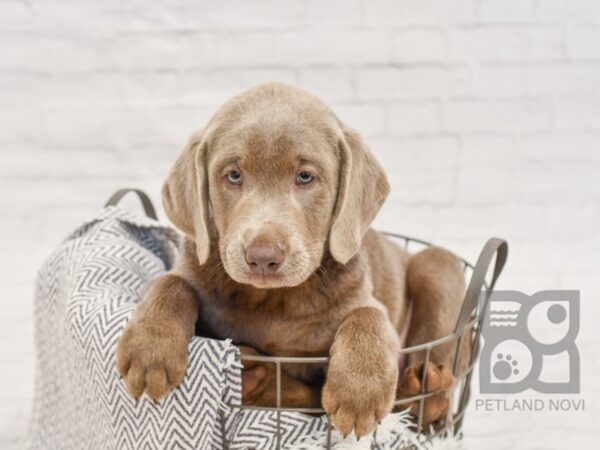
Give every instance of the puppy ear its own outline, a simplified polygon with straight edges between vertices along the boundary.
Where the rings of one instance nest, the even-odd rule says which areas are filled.
[[[208,231],[208,181],[206,165],[206,145],[202,131],[192,135],[187,145],[171,170],[162,188],[162,200],[167,215],[174,225],[195,241],[196,245],[199,264],[203,264],[207,261],[210,249],[210,243]]]
[[[340,175],[337,201],[330,232],[329,241],[329,249],[335,260],[343,264],[349,260],[359,251],[364,235],[388,194],[390,189],[385,173],[357,132],[346,128],[339,142],[340,160]]]

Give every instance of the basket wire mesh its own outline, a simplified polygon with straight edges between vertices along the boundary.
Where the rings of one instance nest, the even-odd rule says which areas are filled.
[[[471,392],[471,381],[473,370],[479,355],[479,342],[482,322],[491,293],[506,261],[508,247],[506,241],[492,237],[485,245],[475,265],[461,258],[464,273],[468,284],[460,314],[453,333],[429,342],[402,349],[400,354],[407,355],[418,352],[425,352],[421,382],[422,390],[419,395],[398,399],[394,403],[395,410],[418,402],[415,428],[418,433],[423,433],[429,441],[437,436],[449,434],[458,434],[461,430],[465,412]],[[453,400],[444,424],[436,430],[425,430],[423,424],[424,400],[439,393],[439,391],[425,393],[427,367],[430,362],[430,357],[433,347],[455,342],[453,369],[455,380],[451,394]],[[236,405],[230,403],[230,408],[276,412],[275,449],[280,450],[282,442],[281,412],[309,414],[326,414],[322,408],[303,408],[282,406],[281,398],[282,382],[282,364],[310,364],[327,365],[329,357],[293,357],[250,355],[241,355],[241,361],[253,361],[274,364],[276,369],[276,406]],[[389,237],[402,243],[405,250],[411,251],[416,247],[424,248],[433,245],[425,241],[393,233],[384,233]],[[459,371],[459,361],[462,339],[471,338],[471,352],[466,369]],[[326,448],[330,450],[332,442],[332,424],[327,416]],[[492,275],[486,277],[494,259],[495,265]],[[224,431],[224,418],[221,416],[222,426]]]

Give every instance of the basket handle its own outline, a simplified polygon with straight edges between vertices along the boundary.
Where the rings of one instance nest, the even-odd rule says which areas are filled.
[[[141,202],[146,215],[151,219],[158,220],[155,209],[148,195],[143,191],[139,189],[131,188],[123,188],[118,190],[113,194],[111,196],[106,203],[104,207],[112,206],[116,206],[121,200],[124,196],[131,192],[135,193]]]
[[[490,238],[483,248],[479,256],[476,264],[468,287],[465,294],[465,297],[455,329],[455,333],[460,334],[469,320],[473,311],[477,306],[480,295],[485,282],[485,278],[491,263],[494,256],[496,256],[495,266],[489,288],[486,293],[485,305],[505,265],[508,254],[508,245],[505,240],[498,238]]]

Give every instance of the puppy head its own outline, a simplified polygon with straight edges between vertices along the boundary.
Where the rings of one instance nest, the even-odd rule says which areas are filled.
[[[236,281],[262,288],[295,286],[306,280],[319,266],[324,252],[328,249],[337,261],[344,264],[358,252],[363,236],[390,189],[384,173],[358,135],[345,127],[322,101],[298,89],[278,83],[268,83],[252,89],[230,100],[213,117],[206,128],[194,134],[172,170],[163,188],[163,200],[166,211],[173,223],[196,242],[199,264],[205,264],[210,252],[218,249],[225,270]],[[219,244],[211,250],[208,223],[213,222]]]

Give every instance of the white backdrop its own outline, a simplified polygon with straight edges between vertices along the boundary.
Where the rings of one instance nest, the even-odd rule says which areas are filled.
[[[578,342],[582,358],[582,395],[586,400],[586,413],[485,413],[472,411],[466,422],[471,448],[592,448],[600,438],[600,383],[595,371],[600,369],[596,322],[600,317],[597,277],[600,251],[600,8],[598,0],[292,0],[282,1],[0,0],[0,253],[0,447],[14,448],[26,431],[33,386],[34,363],[32,301],[34,273],[54,246],[78,223],[95,213],[110,193],[120,186],[136,186],[148,190],[157,201],[161,181],[191,132],[203,124],[220,103],[233,94],[264,80],[279,80],[299,85],[325,98],[348,124],[360,130],[387,170],[394,192],[376,221],[378,227],[432,240],[474,259],[486,238],[495,234],[509,240],[512,252],[500,287],[528,291],[566,288],[582,290],[582,326]]]

